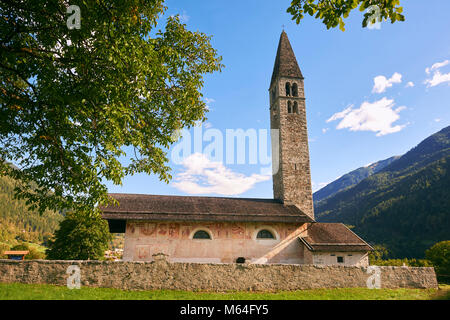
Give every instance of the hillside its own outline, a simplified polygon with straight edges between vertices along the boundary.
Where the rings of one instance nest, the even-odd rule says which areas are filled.
[[[16,240],[40,243],[47,237],[53,233],[63,218],[61,214],[53,212],[47,212],[41,216],[37,212],[33,212],[28,210],[24,200],[20,200],[14,199],[14,180],[8,177],[0,177],[0,242],[12,243]]]
[[[316,204],[315,212],[317,220],[323,222],[340,222],[356,226],[353,230],[366,240],[372,243],[386,245],[390,250],[393,257],[423,257],[424,251],[436,242],[450,239],[450,178],[449,174],[450,158],[450,126],[425,139],[414,148],[376,173],[364,179],[355,185],[343,190]]]
[[[351,186],[355,185],[364,179],[373,174],[378,172],[400,157],[401,156],[394,156],[387,159],[376,162],[364,167],[361,167],[346,174],[317,191],[313,194],[314,204],[333,195]]]

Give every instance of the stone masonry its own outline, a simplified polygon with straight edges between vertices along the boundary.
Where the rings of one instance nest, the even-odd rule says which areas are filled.
[[[272,146],[273,164],[275,171],[278,163],[278,169],[273,177],[274,198],[280,200],[286,204],[295,204],[307,215],[314,219],[312,191],[311,184],[310,165],[307,130],[304,87],[303,77],[286,34],[283,30],[280,38],[269,93],[270,99],[271,129],[279,129],[278,137],[272,136]],[[278,153],[274,144],[278,144]]]
[[[265,291],[270,292],[284,290],[288,291],[295,290],[321,288],[337,288],[366,287],[368,279],[371,275],[366,267],[342,266],[286,265],[240,264],[169,263],[164,255],[156,254],[153,262],[127,262],[119,261],[115,262],[97,261],[58,261],[38,260],[22,261],[0,260],[0,282],[5,283],[51,284],[64,286],[67,282],[67,268],[72,265],[80,266],[81,273],[81,285],[92,287],[106,287],[130,290],[160,290],[158,289],[219,292],[236,291]],[[389,267],[379,267],[381,271],[381,288],[438,288],[434,268]]]

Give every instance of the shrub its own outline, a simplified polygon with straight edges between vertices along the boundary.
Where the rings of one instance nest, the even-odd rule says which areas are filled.
[[[7,259],[7,256],[3,254],[3,252],[9,250],[9,245],[2,243],[0,243],[0,259]]]
[[[12,247],[8,250],[26,251],[30,251],[29,252],[25,257],[26,260],[41,259],[45,259],[45,253],[39,251],[34,247],[30,246],[29,244],[24,242],[24,243],[19,244]]]
[[[425,252],[427,259],[431,261],[435,268],[436,273],[438,276],[445,277],[445,279],[450,280],[450,241],[448,240],[446,241],[438,242]]]
[[[102,219],[98,212],[69,212],[60,224],[60,228],[56,231],[54,239],[49,239],[48,244],[49,248],[46,252],[48,259],[75,260],[88,260],[92,259],[96,260],[103,259],[105,250],[107,250],[111,235],[109,231],[107,220]]]
[[[375,260],[371,260],[370,263],[371,265],[384,266],[400,266],[421,267],[431,267],[433,266],[431,262],[427,260],[423,259],[409,259],[405,258],[403,259],[393,259],[381,260],[383,259]]]

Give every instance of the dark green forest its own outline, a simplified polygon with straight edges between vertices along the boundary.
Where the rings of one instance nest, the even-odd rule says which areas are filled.
[[[450,239],[450,178],[449,174],[450,164],[450,126],[426,139],[413,149],[378,172],[364,179],[356,185],[340,191],[330,197],[315,203],[316,218],[322,222],[341,222],[354,226],[354,231],[371,244],[383,245],[389,250],[391,258],[423,258],[425,250],[437,242]]]
[[[52,212],[48,211],[41,215],[37,212],[30,211],[27,206],[24,200],[20,200],[14,199],[14,191],[15,183],[13,179],[4,176],[0,178],[0,242],[13,243],[22,241],[26,242],[41,243],[46,241],[58,227],[63,217],[60,213]]]

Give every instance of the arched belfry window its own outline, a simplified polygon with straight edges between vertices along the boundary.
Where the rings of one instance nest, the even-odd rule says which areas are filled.
[[[293,107],[293,113],[298,114],[298,103],[296,102],[294,102]]]
[[[299,96],[298,95],[298,87],[296,83],[293,83],[292,88],[292,95],[295,97]]]
[[[193,236],[193,239],[211,239],[211,237],[209,233],[207,231],[203,230],[199,230],[195,232]]]
[[[270,231],[266,229],[262,229],[264,230],[260,230],[257,234],[257,239],[275,239],[275,238],[274,234]]]
[[[291,96],[291,86],[289,82],[286,82],[285,86],[286,92],[286,96]]]
[[[288,113],[292,113],[292,102],[290,101],[288,101]]]

